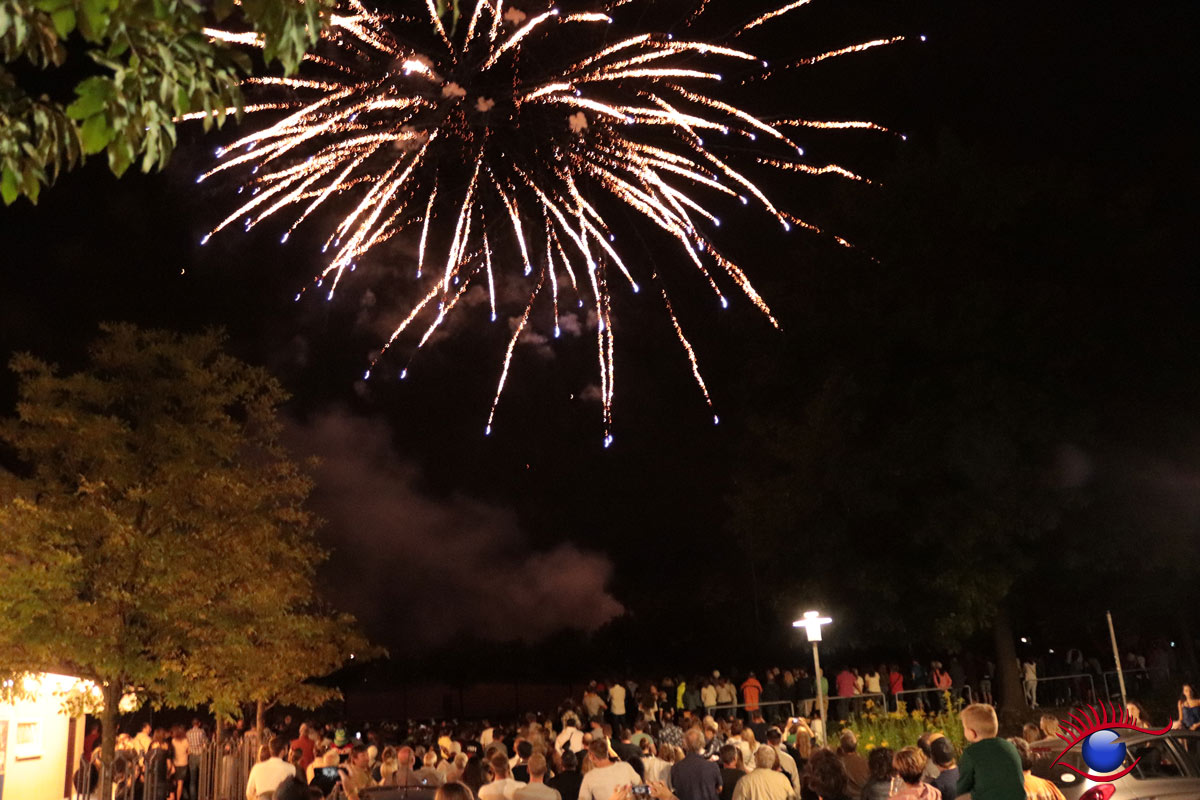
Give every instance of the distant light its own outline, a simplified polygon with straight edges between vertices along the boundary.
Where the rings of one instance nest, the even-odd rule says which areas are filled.
[[[1049,649],[1049,654],[1054,654],[1055,651],[1053,649]]]
[[[1172,648],[1176,646],[1176,643],[1173,641],[1169,643]]]
[[[364,380],[368,380],[369,379],[371,374],[371,370],[369,369],[364,372],[363,378]],[[353,654],[351,654],[350,658],[354,658]]]
[[[1028,639],[1025,637],[1021,637],[1020,639],[1021,643],[1028,643]]]
[[[726,297],[722,295],[720,298],[720,303],[723,309],[728,309],[728,301]]]
[[[401,380],[404,380],[407,376],[407,368],[403,368],[405,369],[402,369],[399,376]]]
[[[719,416],[715,414],[714,413],[713,420],[713,424],[715,425],[719,425]]]
[[[355,658],[355,654],[351,653],[349,656],[350,659],[354,659]],[[360,733],[359,735],[361,735]]]
[[[923,34],[919,36],[919,38],[921,42],[926,42],[927,40],[927,36]]]

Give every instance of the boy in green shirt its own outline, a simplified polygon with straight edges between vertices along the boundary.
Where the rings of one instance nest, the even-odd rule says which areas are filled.
[[[970,793],[973,800],[1025,800],[1024,777],[1019,753],[1009,741],[997,738],[998,720],[994,707],[983,704],[972,704],[963,709],[960,715],[966,740],[971,743],[964,751],[958,762],[959,772],[956,788],[958,796]]]

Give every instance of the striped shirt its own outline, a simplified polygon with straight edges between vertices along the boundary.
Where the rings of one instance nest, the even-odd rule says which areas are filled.
[[[202,728],[196,727],[187,729],[186,736],[191,753],[197,754],[206,747],[208,741],[208,737]]]

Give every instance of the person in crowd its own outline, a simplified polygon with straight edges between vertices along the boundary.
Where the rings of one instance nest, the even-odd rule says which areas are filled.
[[[646,732],[647,725],[644,720],[638,719],[634,724],[631,739],[631,743],[640,749],[644,742],[653,741],[652,737]]]
[[[860,800],[888,800],[898,789],[895,769],[893,765],[893,751],[887,747],[879,747],[872,750],[867,757],[869,775],[860,794]]]
[[[468,761],[465,768],[460,782],[470,788],[473,794],[477,796],[479,789],[487,782],[487,773],[485,763],[480,755],[473,755],[468,757]]]
[[[383,748],[378,763],[372,767],[372,777],[377,785],[391,785],[391,779],[397,768],[397,752],[394,746],[388,745]]]
[[[1031,656],[1025,659],[1021,664],[1023,685],[1026,701],[1030,708],[1037,709],[1037,689],[1038,677],[1036,660]]]
[[[838,702],[836,709],[837,719],[846,719],[850,712],[851,699],[856,693],[856,677],[848,666],[843,666],[835,678]]]
[[[283,780],[296,774],[295,767],[283,759],[288,749],[288,742],[282,737],[276,736],[267,745],[270,757],[253,765],[248,776],[245,795],[247,800],[257,800],[261,795],[274,792]]]
[[[480,787],[477,793],[479,800],[513,800],[516,790],[527,785],[522,782],[516,781],[512,777],[508,759],[502,752],[495,752],[488,761],[489,770],[491,778],[490,782]]]
[[[619,681],[613,681],[609,689],[608,701],[609,711],[614,726],[619,727],[626,725],[626,707],[627,691],[625,686]]]
[[[939,738],[943,738],[944,734],[938,731],[929,731],[918,736],[917,745],[918,749],[922,752],[926,759],[926,764],[923,777],[926,781],[931,781],[940,773],[933,761],[932,756],[931,742]]]
[[[140,755],[144,757],[152,741],[152,725],[148,722],[142,724],[138,732],[134,738],[134,745],[135,749]]]
[[[1022,800],[1025,794],[1023,773],[1019,754],[1011,742],[997,738],[999,725],[994,707],[978,704],[970,704],[960,714],[965,739],[971,743],[964,751],[959,760],[959,777],[956,787],[956,795],[971,793],[973,800]]]
[[[193,718],[191,728],[188,729],[186,736],[189,747],[189,762],[188,766],[189,796],[193,800],[199,797],[199,778],[202,756],[209,743],[209,738],[199,718]]]
[[[436,750],[432,749],[425,753],[422,759],[422,767],[413,773],[413,779],[417,785],[428,788],[435,788],[443,783],[443,776],[437,769],[439,758]],[[528,745],[527,741],[521,744]]]
[[[705,739],[705,746],[702,752],[703,756],[711,760],[719,760],[718,755],[721,748],[725,743],[725,739],[720,732],[720,725],[711,717],[705,717],[701,724]]]
[[[173,794],[174,800],[183,800],[185,787],[188,783],[189,757],[189,743],[185,726],[178,725],[173,726],[171,742]]]
[[[850,797],[859,797],[869,776],[869,767],[866,760],[857,752],[858,746],[858,741],[854,732],[848,728],[841,731],[837,753],[846,771],[847,777],[847,783],[846,790]]]
[[[930,757],[939,773],[929,781],[938,790],[942,800],[956,800],[956,788],[959,775],[954,745],[949,739],[943,736],[930,742]]]
[[[646,738],[641,741],[640,750],[640,757],[643,767],[643,781],[647,784],[654,782],[661,782],[669,784],[672,763],[658,756],[658,752],[652,738]],[[666,748],[673,751],[673,747],[667,744]]]
[[[684,742],[684,732],[679,726],[675,724],[675,716],[674,712],[668,709],[662,711],[663,721],[659,733],[659,741],[678,747],[682,747]]]
[[[599,719],[604,711],[607,710],[607,705],[597,692],[595,681],[585,690],[582,703],[586,710],[589,720],[595,720]]]
[[[1023,772],[1025,796],[1029,800],[1065,800],[1064,796],[1053,782],[1033,775],[1032,770],[1036,759],[1033,749],[1024,738],[1014,737],[1007,740],[1014,746],[1019,755]]]
[[[347,760],[340,768],[340,784],[342,792],[348,800],[359,800],[363,791],[373,785],[370,772],[368,746],[360,742],[351,747],[350,754]]]
[[[805,768],[805,775],[802,783],[803,797],[813,800],[851,800],[847,790],[848,777],[840,759],[836,753],[826,748],[819,748],[813,752]]]
[[[713,710],[717,703],[717,691],[715,686],[711,680],[705,680],[701,688],[701,704],[703,708],[703,712],[706,717],[712,716]]]
[[[578,768],[579,764],[576,754],[569,750],[561,753],[561,768],[546,784],[556,790],[563,800],[578,800],[581,785],[583,777]]]
[[[759,748],[755,753],[755,769],[745,775],[737,784],[733,792],[731,800],[789,800],[795,796],[791,782],[779,771],[775,769],[778,762],[776,750],[765,746]]]
[[[700,755],[704,747],[704,735],[700,729],[694,727],[685,732],[684,739],[685,757],[671,768],[671,785],[679,800],[718,800],[722,787],[721,771],[717,764]]]
[[[516,755],[514,760],[510,761],[510,765],[512,769],[512,777],[517,781],[525,783],[529,783],[528,762],[533,753],[533,745],[528,739],[521,739],[515,744]]]
[[[730,733],[726,741],[737,747],[741,753],[743,763],[751,764],[753,753],[749,740],[754,735],[751,733],[747,734],[746,728],[741,720],[735,718],[730,725]]]
[[[514,794],[514,800],[562,800],[561,794],[554,788],[546,784],[545,780],[547,775],[548,765],[545,756],[540,753],[533,753],[529,758],[527,763],[528,781],[526,786],[517,790]]]
[[[620,740],[612,745],[614,751],[621,760],[629,764],[643,781],[645,780],[645,770],[641,755],[641,748],[632,743],[632,732],[627,728],[621,729]]]
[[[891,797],[898,800],[940,800],[940,793],[936,787],[922,780],[926,762],[925,754],[918,748],[910,746],[901,749],[893,756],[893,766],[900,780],[899,790]]]
[[[573,714],[568,714],[564,720],[564,728],[555,739],[555,749],[560,752],[567,750],[573,753],[583,750],[583,733],[579,728],[578,718]]]
[[[800,778],[798,766],[795,760],[783,745],[783,736],[779,728],[772,726],[766,733],[766,745],[776,752],[777,765],[791,783],[794,795],[798,797],[800,792]]]
[[[301,762],[303,770],[307,770],[308,766],[315,760],[315,743],[310,733],[310,728],[307,722],[302,722],[299,727],[298,735],[290,744],[291,748],[299,750],[302,755]]]
[[[591,766],[583,776],[579,791],[579,800],[608,800],[617,788],[628,784],[641,785],[641,780],[632,766],[624,762],[614,762],[611,757],[607,740],[600,738],[593,740],[589,748],[588,756]]]
[[[1129,700],[1126,704],[1125,709],[1132,725],[1137,728],[1152,729],[1152,724],[1149,720],[1144,707],[1140,702],[1133,700]]]
[[[878,695],[883,693],[883,666],[878,669],[872,669],[865,672],[863,676],[864,682],[864,693],[870,695]],[[874,702],[878,704],[882,701],[882,698],[873,698]]]
[[[390,786],[405,787],[420,785],[415,777],[415,755],[412,748],[406,745],[396,749],[396,767],[391,778]]]
[[[747,774],[745,770],[739,766],[740,752],[733,744],[727,744],[721,747],[720,756],[720,776],[722,788],[719,796],[721,800],[731,800],[737,783]]]
[[[460,782],[449,782],[437,788],[434,798],[434,800],[475,800],[475,794],[469,786]]]
[[[1031,723],[1025,723],[1022,727],[1022,737],[1027,741],[1038,741],[1041,737],[1041,730],[1038,724]]]
[[[1190,684],[1184,684],[1182,688],[1182,695],[1177,704],[1177,727],[1187,730],[1200,730],[1200,698],[1196,697]]]

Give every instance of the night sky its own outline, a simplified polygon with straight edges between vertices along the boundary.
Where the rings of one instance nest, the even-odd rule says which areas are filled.
[[[442,340],[422,351],[403,383],[391,368],[362,383],[366,362],[411,296],[398,276],[410,269],[414,243],[403,236],[372,254],[330,302],[291,299],[316,270],[322,219],[281,247],[278,226],[226,231],[201,248],[200,236],[233,207],[232,187],[193,181],[232,130],[207,136],[188,128],[166,173],[115,179],[98,162],[61,179],[34,209],[25,200],[0,211],[0,356],[26,350],[71,366],[102,320],[123,320],[184,330],[223,326],[237,355],[270,368],[292,392],[289,437],[298,451],[323,457],[314,504],[329,523],[321,535],[336,553],[321,576],[326,596],[361,617],[373,638],[392,647],[432,648],[467,634],[483,639],[541,638],[565,626],[595,628],[623,611],[648,621],[689,615],[706,582],[742,580],[724,556],[735,547],[725,526],[732,475],[744,458],[747,420],[763,409],[787,408],[788,396],[764,396],[746,365],[763,362],[801,374],[810,366],[794,357],[807,304],[805,260],[816,250],[822,270],[862,258],[818,237],[765,231],[757,222],[729,220],[721,235],[740,238],[741,262],[770,302],[779,291],[783,332],[776,332],[743,300],[720,312],[702,283],[691,284],[677,254],[652,242],[632,261],[667,273],[722,421],[714,427],[665,316],[651,298],[617,292],[618,353],[614,445],[603,449],[593,338],[587,335],[519,349],[491,438],[482,434],[509,329],[487,324],[485,308],[469,307]],[[755,95],[751,107],[815,118],[871,119],[907,134],[907,140],[858,133],[814,134],[804,140],[813,161],[835,160],[865,174],[884,174],[913,153],[935,153],[953,141],[1000,173],[1010,169],[1050,172],[1079,187],[1077,214],[1116,219],[1114,237],[1137,236],[1148,218],[1166,240],[1156,262],[1060,265],[1106,348],[1115,341],[1106,327],[1164,327],[1166,339],[1190,337],[1198,308],[1194,268],[1194,237],[1196,168],[1188,4],[904,2],[819,0],[774,28],[773,51],[798,56],[880,36],[905,34],[910,42],[818,65]],[[823,179],[787,179],[774,192],[784,204],[839,231],[837,209],[856,193],[888,189],[834,187]],[[1196,385],[1200,374],[1191,360],[1157,366],[1159,353],[1117,343],[1113,365],[1135,365],[1103,386],[1142,381]],[[1155,461],[1155,432],[1131,432],[1118,420],[1111,440]],[[0,408],[11,409],[15,386],[8,374],[0,376]],[[1141,208],[1126,232],[1109,207]],[[1031,307],[1043,300],[1041,279],[1027,287]],[[1162,393],[1164,405],[1185,405],[1193,395]]]

